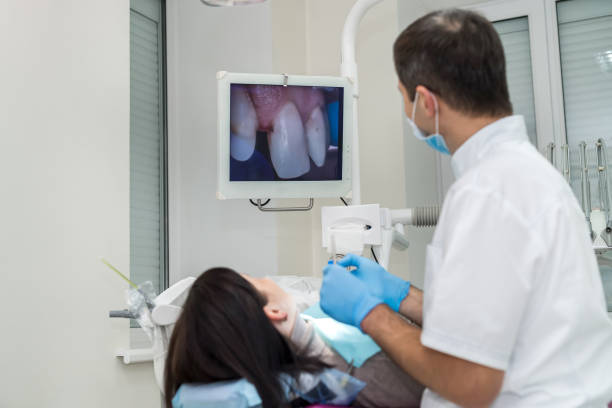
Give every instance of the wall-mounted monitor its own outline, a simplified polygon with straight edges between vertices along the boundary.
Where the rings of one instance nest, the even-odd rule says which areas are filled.
[[[345,196],[351,189],[352,88],[349,79],[337,77],[234,73],[222,71],[217,74],[218,84],[218,198],[304,198]]]

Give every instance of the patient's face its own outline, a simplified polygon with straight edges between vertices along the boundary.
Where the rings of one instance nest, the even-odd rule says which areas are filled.
[[[289,338],[294,326],[297,307],[293,298],[274,282],[267,278],[257,278],[242,274],[242,276],[254,286],[257,291],[265,297],[267,303],[264,309],[266,313],[277,330],[284,336]]]

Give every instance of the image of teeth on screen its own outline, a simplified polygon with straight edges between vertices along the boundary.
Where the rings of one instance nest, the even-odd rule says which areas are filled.
[[[342,135],[343,87],[260,85],[232,83],[230,91],[230,181],[269,181],[286,180],[301,181],[342,180]]]

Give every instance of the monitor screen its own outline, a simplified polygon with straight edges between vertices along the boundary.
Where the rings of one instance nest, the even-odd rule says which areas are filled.
[[[343,119],[344,87],[320,86],[257,84],[230,83],[230,118],[229,135],[230,143],[229,156],[224,160],[229,160],[229,182],[293,181],[330,181],[343,179]]]

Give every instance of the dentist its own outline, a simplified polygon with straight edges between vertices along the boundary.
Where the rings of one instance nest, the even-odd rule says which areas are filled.
[[[418,290],[369,259],[351,255],[324,269],[320,306],[335,319],[353,325],[370,335],[403,370],[427,386],[421,406],[570,407],[607,407],[612,398],[612,323],[607,315],[601,280],[584,216],[566,181],[530,144],[522,116],[513,116],[508,92],[502,43],[490,22],[474,12],[453,9],[430,13],[411,24],[399,35],[394,46],[394,60],[408,121],[417,137],[444,154],[452,154],[452,168],[457,179],[446,196],[432,243],[427,248],[424,292]],[[409,325],[405,317],[423,327]]]

